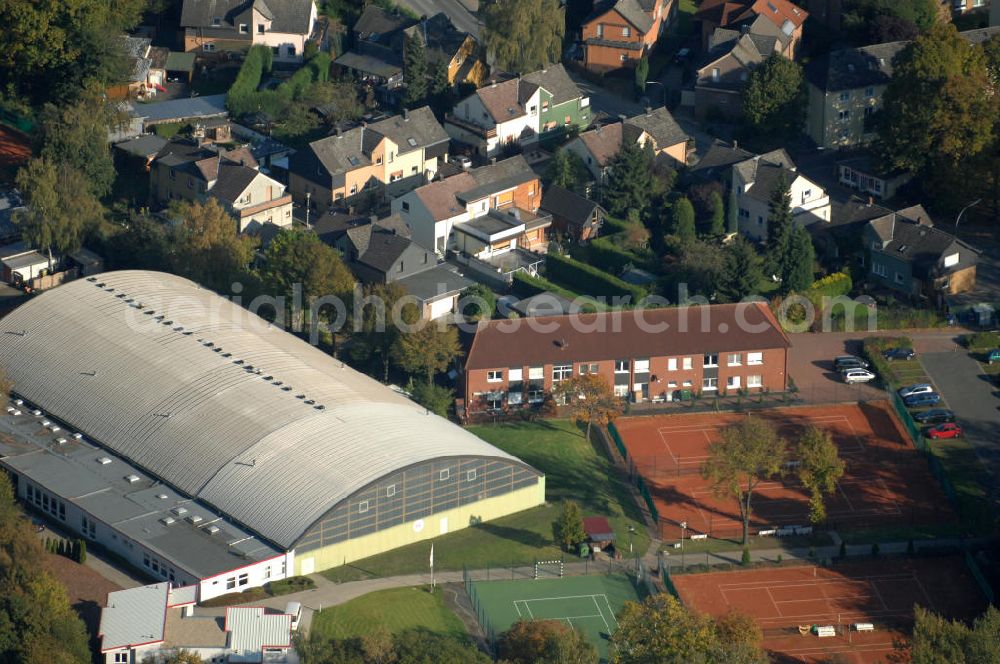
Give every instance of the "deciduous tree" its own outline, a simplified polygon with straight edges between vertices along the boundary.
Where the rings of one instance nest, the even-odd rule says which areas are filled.
[[[761,64],[751,72],[747,86],[743,94],[743,110],[745,116],[755,131],[770,135],[795,136],[801,131],[806,105],[805,83],[801,66],[797,63],[777,53],[773,53]]]
[[[564,11],[557,0],[491,0],[481,7],[484,23],[483,34],[486,47],[492,53],[499,68],[508,71],[526,73],[540,69],[548,63],[560,62],[565,28]]]
[[[394,348],[395,361],[401,368],[410,373],[425,373],[428,383],[432,383],[436,374],[447,370],[453,361],[463,355],[457,328],[428,322],[418,330],[401,334]]]
[[[104,209],[90,191],[89,185],[80,172],[66,164],[57,164],[45,158],[37,158],[32,160],[18,172],[16,181],[25,198],[25,209],[16,213],[13,220],[25,240],[48,255],[50,270],[54,268],[53,251],[62,254],[80,249],[85,236],[96,229],[104,220]]]
[[[505,664],[597,664],[599,657],[595,647],[589,642],[584,634],[558,621],[548,620],[531,621],[527,620],[519,620],[501,635],[499,642],[499,656]]]
[[[375,283],[364,286],[362,303],[358,305],[361,309],[360,332],[353,336],[350,351],[355,360],[363,362],[374,359],[380,360],[382,365],[382,381],[388,384],[390,364],[396,353],[396,347],[402,334],[401,329],[394,317],[398,313],[405,325],[412,325],[418,321],[420,313],[415,304],[407,303],[404,299],[407,295],[406,289],[397,282],[390,282],[385,284]]]
[[[218,203],[213,197],[205,203],[187,202],[176,204],[171,209],[171,214],[181,222],[172,230],[171,239],[174,244],[174,251],[172,255],[172,271],[190,278],[215,290],[228,289],[233,282],[246,272],[257,244],[256,239],[238,234],[235,220]]]
[[[606,379],[597,374],[588,373],[574,376],[557,384],[553,391],[556,396],[564,401],[578,423],[586,423],[586,437],[589,442],[593,424],[605,425],[622,412],[621,399],[615,396]]]
[[[483,284],[477,283],[462,292],[459,299],[459,304],[462,308],[462,313],[470,320],[475,321],[491,319],[496,311],[497,298],[491,289]]]
[[[737,499],[742,525],[742,542],[744,546],[748,545],[753,495],[759,484],[780,474],[787,454],[787,443],[770,423],[757,417],[749,416],[738,424],[722,429],[722,440],[709,444],[709,457],[702,469],[703,476],[710,481],[716,495]]]
[[[712,621],[707,616],[686,610],[675,597],[668,593],[648,596],[642,603],[626,602],[618,616],[618,627],[611,636],[611,660],[613,664],[655,664],[708,663],[710,655],[718,652],[718,637]]]
[[[810,494],[810,521],[816,525],[826,520],[825,496],[836,490],[836,483],[844,474],[845,464],[839,457],[838,450],[830,433],[811,425],[799,437],[795,442],[795,455],[800,463],[797,473],[800,480]]]
[[[558,520],[553,525],[553,533],[557,544],[565,550],[572,551],[574,547],[586,539],[581,512],[578,504],[571,500],[563,500],[562,506]]]
[[[909,661],[915,664],[952,664],[956,662],[989,662],[1000,661],[1000,611],[992,606],[974,622],[971,628],[963,622],[949,620],[918,605],[915,609],[915,621],[911,641],[897,643],[897,655],[901,655],[898,661]]]

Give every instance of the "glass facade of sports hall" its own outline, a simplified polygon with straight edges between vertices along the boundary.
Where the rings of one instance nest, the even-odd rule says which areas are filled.
[[[312,526],[295,545],[295,551],[302,553],[375,532],[488,498],[505,494],[536,484],[541,477],[536,471],[508,461],[482,458],[453,458],[436,460],[415,465],[381,479],[342,501]]]

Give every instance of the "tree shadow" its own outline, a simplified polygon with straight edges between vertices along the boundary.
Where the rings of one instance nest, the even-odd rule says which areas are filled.
[[[520,543],[530,547],[539,548],[551,545],[552,542],[536,532],[524,529],[499,525],[494,522],[482,522],[473,527],[479,529],[503,539]]]

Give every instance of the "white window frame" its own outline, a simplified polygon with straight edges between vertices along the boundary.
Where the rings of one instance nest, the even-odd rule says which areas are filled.
[[[683,370],[693,370],[693,361],[691,357],[684,357],[682,362],[682,366]]]
[[[753,366],[756,365],[763,365],[763,352],[748,352],[747,355],[747,365]]]
[[[714,377],[709,377],[707,378],[703,378],[702,385],[702,391],[718,391],[718,379]]]
[[[395,484],[391,484],[386,487],[386,497],[389,498],[393,497],[396,493],[396,488]]]
[[[650,370],[650,360],[647,358],[643,358],[634,360],[634,369],[635,373],[648,373]]]
[[[703,357],[703,367],[708,368],[714,368],[718,367],[718,353],[705,353]],[[710,358],[714,358],[714,361],[710,359]]]
[[[494,383],[503,382],[503,370],[487,370],[487,382]]]
[[[553,365],[552,370],[552,380],[554,383],[572,378],[573,372],[573,364],[568,364],[566,365]]]
[[[519,381],[523,380],[523,368],[508,368],[508,380],[512,382]]]
[[[872,266],[872,273],[878,276],[885,277],[887,276],[887,272],[885,264],[878,263],[873,261]]]
[[[742,366],[742,353],[729,353],[727,356],[727,366]]]
[[[630,373],[630,360],[615,360],[615,374],[624,373]]]
[[[667,358],[667,371],[676,371],[678,367],[677,358]]]
[[[477,469],[471,469],[467,470],[466,477],[466,481],[470,482],[476,480],[477,476]]]
[[[732,389],[741,389],[741,377],[737,375],[727,376],[727,388]]]
[[[447,468],[439,470],[439,481],[446,481],[450,479],[450,468]]]
[[[358,506],[358,513],[363,514],[368,512],[370,508],[370,503],[367,499],[362,501],[359,501]]]
[[[748,375],[746,387],[749,388],[758,388],[762,387],[762,376],[758,374],[759,375]]]

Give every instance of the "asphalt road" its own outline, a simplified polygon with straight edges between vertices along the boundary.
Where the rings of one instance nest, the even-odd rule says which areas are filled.
[[[995,394],[995,389],[986,378],[979,363],[964,352],[923,353],[920,358],[925,369],[955,414],[968,439],[973,445],[978,456],[993,476],[993,497],[1000,496],[1000,409],[1000,401]]]
[[[401,0],[401,4],[414,12],[419,16],[431,17],[442,11],[450,18],[458,30],[469,33],[478,39],[480,26],[479,22],[466,4],[459,0]]]

